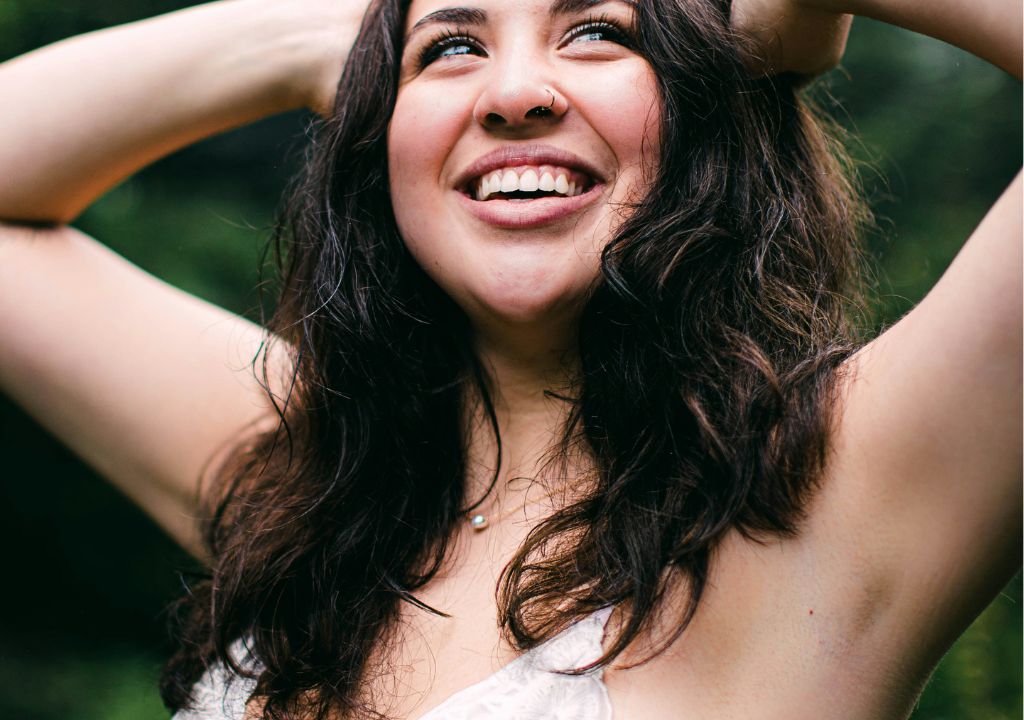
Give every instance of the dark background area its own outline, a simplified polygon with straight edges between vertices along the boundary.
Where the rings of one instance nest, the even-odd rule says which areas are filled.
[[[0,717],[4,720],[144,720],[167,717],[156,692],[157,671],[168,650],[165,608],[182,590],[180,575],[196,569],[192,561],[135,508],[0,395],[0,505],[6,509],[0,541],[7,550],[0,599]],[[851,151],[865,162],[865,185],[881,224],[867,240],[878,278],[873,294],[876,326],[893,322],[925,294],[1021,165],[1021,89],[1016,80],[948,45],[869,21],[857,20],[843,65],[818,83],[813,92],[831,94],[830,110],[857,135]],[[144,170],[96,202],[76,224],[150,272],[190,292],[256,319],[258,262],[282,187],[294,168],[307,117],[294,112],[195,145]],[[1021,717],[1021,583],[1019,574],[946,656],[920,701],[914,720],[1001,720]],[[75,34],[187,6],[187,2],[124,0],[65,4],[47,0],[0,0],[0,61]]]

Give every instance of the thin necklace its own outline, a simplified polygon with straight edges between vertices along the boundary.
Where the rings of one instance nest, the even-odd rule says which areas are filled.
[[[502,513],[495,517],[489,520],[487,516],[482,513],[477,512],[464,514],[464,517],[475,532],[481,532],[489,527],[493,524],[499,523],[515,513],[525,509],[531,503],[528,497],[522,504]],[[536,503],[549,498],[565,489],[561,487],[550,491],[539,497],[532,502]]]

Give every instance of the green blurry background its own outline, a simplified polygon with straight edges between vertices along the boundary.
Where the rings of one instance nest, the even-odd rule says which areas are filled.
[[[0,543],[8,549],[0,602],[0,720],[144,720],[167,717],[156,692],[157,671],[168,650],[164,608],[182,590],[181,576],[195,569],[192,563],[138,511],[0,396],[0,504],[5,510]],[[864,176],[872,204],[882,222],[867,242],[880,271],[876,290],[877,323],[892,322],[923,296],[1021,165],[1021,89],[1016,82],[980,61],[938,42],[866,20],[857,20],[842,67],[823,80],[836,102],[830,109],[860,137],[852,151],[875,168]],[[294,168],[306,118],[298,113],[269,120],[194,146],[145,170],[97,202],[76,224],[162,279],[254,319],[258,259],[283,184]],[[1021,583],[1018,575],[948,654],[921,698],[914,720],[1000,720],[1021,717]],[[75,4],[43,0],[0,0],[0,61],[67,36],[168,11],[189,4],[164,0],[92,0]]]

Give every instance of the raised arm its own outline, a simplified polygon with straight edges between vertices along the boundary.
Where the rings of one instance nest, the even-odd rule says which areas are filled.
[[[222,0],[147,20],[72,38],[27,54],[0,66],[0,96],[5,99],[0,121],[0,219],[15,221],[70,222],[101,193],[153,160],[210,135],[269,115],[304,106],[325,110],[366,4],[350,0],[286,2],[270,0]]]
[[[932,0],[928,2],[913,0],[799,0],[799,4],[812,10],[836,13],[851,13],[883,21],[942,40],[967,51],[995,65],[1020,80],[1022,71],[1022,7],[1018,0]]]
[[[853,15],[870,17],[942,40],[981,57],[1020,80],[1022,35],[1021,4],[1012,0],[973,2],[969,0],[936,0],[932,2],[918,2],[914,0],[734,0],[731,7],[733,25],[754,40],[754,52],[750,64],[755,71],[773,73],[790,71],[813,76],[834,66],[842,58]]]
[[[150,161],[212,133],[305,104],[326,111],[366,3],[361,0],[225,0],[60,42],[0,65],[0,232],[0,389],[134,500],[183,545],[199,555],[195,502],[200,474],[216,453],[247,428],[274,422],[274,409],[249,367],[265,339],[263,328],[160,282],[78,231],[64,226],[101,193]],[[289,349],[280,343],[269,359],[271,387],[278,396],[288,391]],[[57,224],[49,229],[25,227],[22,222]]]
[[[870,592],[872,604],[859,618],[857,648],[896,683],[922,682],[935,663],[1021,566],[1022,226],[1022,182],[1019,173],[982,221],[938,283],[917,307],[851,359],[847,367],[830,462],[819,495],[811,509],[807,534],[818,582],[843,587],[849,597]],[[816,12],[864,14],[939,38],[979,55],[1019,79],[1021,74],[1021,6],[1019,0],[936,0],[800,0]],[[799,12],[797,2],[774,2],[778,12]],[[764,10],[768,0],[743,0]],[[760,16],[760,26],[773,24],[769,14]]]

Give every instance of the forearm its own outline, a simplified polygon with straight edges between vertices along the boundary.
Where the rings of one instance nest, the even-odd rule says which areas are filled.
[[[0,92],[5,109],[0,115],[0,220],[66,222],[77,216],[92,200],[141,167],[166,154],[214,133],[302,105],[307,99],[294,79],[314,70],[312,34],[323,32],[281,7],[292,4],[262,0],[223,0],[150,19],[73,38],[35,51],[0,65]]]
[[[797,0],[806,7],[870,17],[934,37],[961,48],[988,61],[1017,78],[1021,79],[1022,47],[1022,8],[1020,0],[889,0]]]

